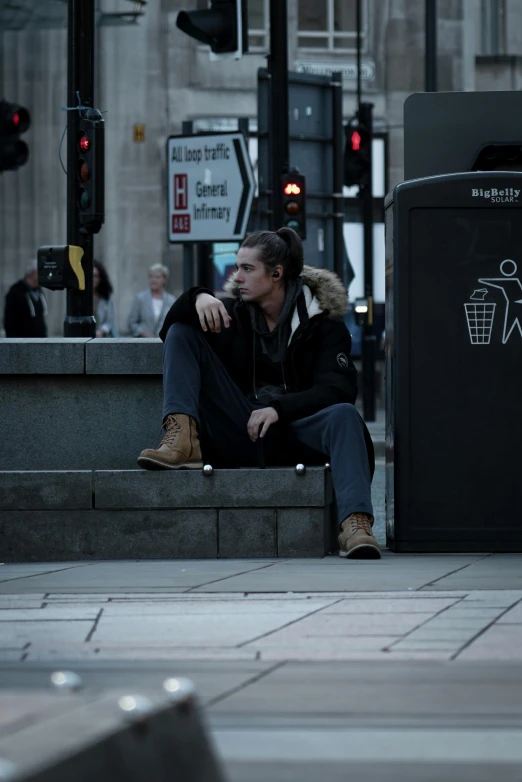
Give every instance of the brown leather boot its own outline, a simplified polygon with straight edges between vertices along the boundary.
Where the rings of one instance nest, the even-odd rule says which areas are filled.
[[[174,469],[201,469],[203,464],[200,445],[197,433],[196,420],[184,414],[169,414],[164,422],[165,434],[157,449],[146,449],[142,451],[138,459],[138,465],[143,468],[151,470]]]
[[[357,559],[380,559],[381,553],[378,544],[372,533],[373,517],[365,513],[354,513],[344,520],[341,526],[341,532],[338,539],[340,548],[339,553],[340,557],[347,557]]]

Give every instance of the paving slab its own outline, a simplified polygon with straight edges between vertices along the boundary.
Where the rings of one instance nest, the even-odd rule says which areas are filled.
[[[141,615],[133,619],[127,616],[113,616],[103,613],[92,636],[92,643],[96,645],[107,643],[114,645],[138,647],[143,646],[196,647],[200,646],[229,647],[244,643],[302,618],[302,611],[289,611],[285,613],[271,614],[243,615],[240,622],[235,616],[229,614],[217,615],[206,615],[203,622],[200,615],[164,615],[160,617]]]
[[[482,589],[490,590],[497,589],[501,589],[522,590],[522,578],[518,577],[514,578],[506,574],[505,576],[501,575],[495,578],[486,579],[480,576],[464,578],[444,577],[440,579],[437,583],[430,587],[434,592],[438,589],[447,590],[453,589],[458,590],[464,589],[470,591]]]
[[[23,649],[4,649],[0,648],[0,662],[18,662],[21,658],[24,653]]]
[[[340,600],[323,610],[322,614],[387,614],[414,614],[419,613],[423,615],[427,612],[431,616],[455,604],[459,598],[450,597],[439,598],[435,597],[431,598],[418,597],[416,593],[409,597],[369,597],[351,596]]]
[[[522,602],[518,601],[513,608],[512,607],[507,610],[500,616],[498,620],[498,624],[522,624]]]
[[[88,661],[105,662],[112,661],[127,662],[133,664],[144,662],[154,662],[163,661],[174,666],[179,661],[195,660],[213,663],[220,661],[234,662],[239,661],[260,661],[260,656],[253,650],[231,647],[208,647],[191,645],[173,648],[170,644],[124,648],[120,645],[112,646],[108,644],[92,647],[76,645],[69,647],[63,645],[59,647],[45,646],[41,644],[30,645],[22,654],[24,659],[33,662],[55,661],[56,665],[62,668],[65,653],[70,667],[76,668],[75,661],[83,662]]]
[[[330,605],[330,600],[313,599],[302,601],[289,599],[277,600],[259,600],[255,601],[243,599],[211,600],[206,601],[192,599],[187,595],[183,601],[140,601],[138,608],[132,600],[121,601],[112,601],[104,605],[104,617],[121,616],[133,616],[138,609],[141,616],[201,616],[204,623],[203,617],[209,616],[239,616],[243,615],[254,616],[265,614],[297,614],[303,617],[311,613]]]
[[[496,717],[509,720],[503,724],[522,726],[522,664],[489,665],[485,663],[446,663],[438,665],[422,662],[412,664],[401,662],[388,663],[383,659],[370,665],[364,660],[346,665],[341,662],[288,662],[246,688],[233,694],[210,709],[211,714],[234,716],[244,724],[249,717],[261,724],[263,718],[289,718],[295,719],[329,718],[332,725],[339,725],[343,719],[352,719],[355,726],[375,724],[375,720],[409,718],[413,727],[425,720],[436,720],[458,720],[461,726],[472,725]]]
[[[45,574],[77,568],[85,567],[85,563],[80,562],[70,563],[72,562],[32,563],[28,562],[7,564],[2,562],[0,568],[0,582],[4,581],[20,579],[31,577],[36,575]]]
[[[469,594],[465,598],[467,602],[486,604],[491,605],[500,605],[509,606],[514,604],[522,599],[522,590],[500,590],[492,591],[483,590],[479,591],[474,591]]]
[[[277,573],[263,574],[251,574],[229,577],[219,584],[208,583],[194,588],[194,591],[211,593],[223,590],[237,592],[307,592],[312,591],[316,592],[355,591],[365,590],[370,592],[374,589],[381,591],[387,588],[394,591],[407,588],[413,584],[412,589],[420,587],[423,583],[423,578],[420,574],[414,578],[406,578],[402,575],[381,576],[376,572],[370,569],[379,565],[366,566],[364,573],[358,574],[355,570],[355,566],[345,562],[343,571],[336,574],[313,574],[307,575],[303,573],[294,575]]]
[[[13,621],[1,626],[1,639],[0,644],[5,648],[11,648],[28,643],[44,643],[59,649],[62,644],[69,643],[82,644],[94,626],[94,622],[90,620],[66,620],[60,621],[53,620],[49,621]]]
[[[522,625],[499,624],[491,627],[483,632],[473,643],[463,650],[459,657],[461,660],[480,660],[493,659],[499,661],[518,661],[522,659]]]
[[[461,763],[434,762],[424,763],[408,762],[404,763],[375,759],[371,762],[336,761],[322,759],[316,762],[308,760],[287,762],[279,758],[274,762],[263,760],[256,762],[228,759],[225,755],[224,759],[229,782],[292,782],[297,779],[301,782],[345,782],[348,772],[350,782],[440,782],[445,779],[454,782],[490,782],[495,779],[505,782],[520,782],[518,763]]]
[[[296,644],[309,638],[329,640],[331,645],[335,645],[340,637],[345,638],[350,638],[358,636],[397,636],[401,637],[411,632],[429,620],[434,615],[429,613],[403,614],[348,614],[336,615],[326,614],[320,609],[310,615],[305,616],[289,627],[272,634],[265,641],[272,643],[291,641]]]
[[[0,586],[0,591],[5,593],[54,592],[86,592],[90,593],[164,591],[188,588],[195,592],[213,593],[334,592],[401,593],[413,592],[420,598],[418,590],[422,590],[422,598],[428,597],[425,586],[437,579],[437,588],[430,587],[431,594],[454,592],[441,586],[444,575],[458,568],[470,568],[476,557],[452,557],[434,556],[414,557],[396,556],[388,553],[381,561],[345,560],[338,557],[326,557],[311,563],[301,559],[294,560],[234,560],[161,560],[120,561],[64,564],[62,572],[56,563],[33,565],[33,570],[27,570],[25,565],[4,565],[0,567],[0,581],[12,582]],[[109,546],[111,529],[106,527],[99,530],[105,545]],[[522,589],[514,592],[507,600],[508,605],[513,604],[522,593]],[[125,517],[133,513],[121,512],[121,525],[125,524]],[[506,590],[500,581],[499,586],[505,596]],[[467,595],[472,589],[459,590]],[[140,535],[145,535],[145,530],[140,526]],[[156,511],[161,515],[169,511]],[[203,524],[203,538],[206,529]]]
[[[522,763],[522,730],[507,730],[494,734],[487,730],[432,730],[412,729],[408,732],[409,741],[404,741],[403,731],[395,729],[374,729],[368,730],[353,730],[332,729],[327,732],[310,729],[277,731],[273,730],[215,730],[213,735],[220,753],[229,760],[238,760],[256,763],[269,757],[275,761],[299,762],[314,761],[375,762],[376,751],[389,762],[488,763]]]
[[[46,622],[54,620],[66,621],[73,620],[95,620],[99,610],[99,606],[90,604],[49,606],[47,605],[29,608],[20,607],[7,609],[0,604],[0,623],[8,623],[16,621],[28,621],[33,622],[37,621]],[[5,624],[0,627],[0,633],[5,628]]]

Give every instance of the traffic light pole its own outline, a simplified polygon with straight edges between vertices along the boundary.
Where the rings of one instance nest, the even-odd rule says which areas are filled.
[[[270,47],[269,70],[271,79],[270,84],[270,137],[271,177],[271,230],[277,230],[281,227],[282,213],[282,196],[280,184],[281,176],[289,171],[289,134],[288,59],[287,12],[287,0],[270,0]]]
[[[368,164],[368,182],[361,190],[364,246],[364,292],[368,305],[368,310],[363,329],[362,353],[363,395],[363,412],[365,421],[375,421],[375,378],[376,338],[373,325],[373,201],[372,175],[373,103],[361,103],[359,107],[359,122],[366,128],[369,135]]]
[[[437,79],[437,0],[425,0],[425,92],[434,92],[438,90]]]
[[[85,290],[68,290],[66,316],[64,324],[64,337],[94,337],[97,330],[93,313],[93,235],[81,227],[78,204],[79,175],[78,170],[78,154],[79,112],[71,109],[68,113],[67,132],[67,244],[79,246],[85,251],[81,262],[85,273]],[[79,98],[83,106],[93,107],[94,91],[95,2],[95,0],[69,0],[68,11],[68,70],[67,103],[69,108],[77,107]]]

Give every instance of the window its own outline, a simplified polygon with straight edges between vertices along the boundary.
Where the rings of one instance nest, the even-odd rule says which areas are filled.
[[[249,51],[268,51],[268,36],[269,0],[248,0],[247,4],[248,12],[249,38]],[[197,10],[209,8],[209,4],[208,0],[197,0]]]
[[[505,25],[506,15],[506,4],[505,0],[482,0],[481,9],[481,47],[483,55],[497,55],[506,53],[506,29]]]
[[[298,47],[318,51],[355,52],[357,45],[356,12],[357,0],[298,0]],[[361,35],[363,50],[365,50],[367,41],[367,0],[362,0],[362,28]]]
[[[249,51],[269,51],[268,39],[269,0],[248,0],[249,47]]]

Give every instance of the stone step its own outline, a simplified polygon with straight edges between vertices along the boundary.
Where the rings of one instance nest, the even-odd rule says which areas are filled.
[[[149,472],[141,470],[56,471],[0,471],[0,536],[2,561],[61,561],[66,560],[147,558],[151,559],[237,557],[318,557],[336,547],[336,519],[330,470],[324,467],[310,467],[301,475],[293,468],[214,470],[209,476],[202,471]]]

